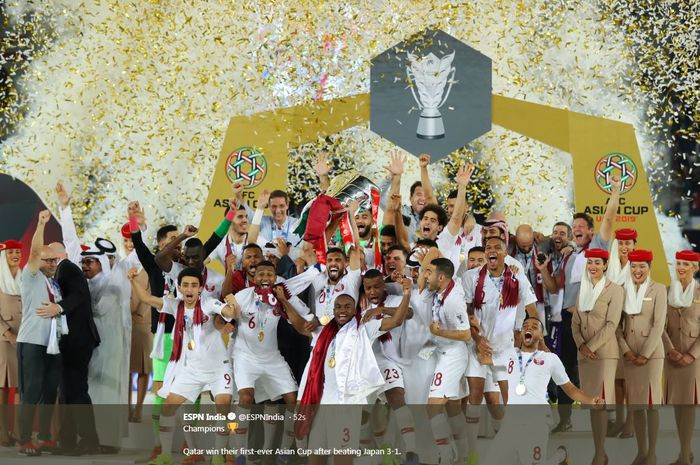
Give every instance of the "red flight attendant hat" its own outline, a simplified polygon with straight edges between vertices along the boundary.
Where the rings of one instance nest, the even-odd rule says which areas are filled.
[[[22,243],[19,241],[10,239],[2,243],[0,243],[0,250],[20,249],[20,251],[23,247]]]
[[[700,253],[695,252],[691,250],[684,250],[676,252],[675,257],[678,260],[684,260],[694,262],[700,262]]]
[[[130,225],[129,223],[125,223],[121,228],[121,234],[123,238],[127,239],[131,238],[131,230]]]
[[[618,240],[637,240],[638,234],[635,229],[627,228],[622,228],[624,229],[619,229],[615,231],[615,238]]]
[[[628,253],[628,260],[631,262],[653,262],[653,255],[652,251],[648,250],[636,250]]]
[[[598,258],[605,259],[605,260],[609,259],[609,254],[607,250],[597,248],[594,248],[590,249],[586,249],[585,253],[585,257],[588,258]]]

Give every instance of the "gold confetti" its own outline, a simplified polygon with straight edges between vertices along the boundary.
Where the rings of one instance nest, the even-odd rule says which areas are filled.
[[[700,76],[696,51],[700,2],[677,2],[673,9],[653,0],[596,2],[573,0],[567,2],[484,0],[467,2],[428,0],[421,2],[361,0],[353,2],[270,1],[232,2],[199,2],[192,0],[125,2],[117,0],[72,3],[58,0],[31,2],[9,0],[0,12],[4,34],[0,47],[6,73],[0,83],[0,169],[29,182],[51,206],[55,204],[52,188],[60,177],[71,191],[76,220],[85,238],[114,237],[124,219],[127,200],[138,199],[146,206],[152,234],[162,222],[198,222],[230,117],[369,92],[370,58],[428,26],[442,29],[493,59],[493,93],[633,123],[655,197],[673,183],[684,182],[680,195],[697,191],[697,172],[691,169],[698,156],[692,149],[672,167],[664,155],[671,148],[700,139]],[[556,219],[569,218],[572,209],[570,156],[497,127],[430,168],[440,199],[453,187],[451,180],[458,160],[473,160],[479,167],[468,193],[476,211],[504,210],[510,223],[527,222],[547,231]],[[319,189],[311,161],[319,149],[329,149],[332,173],[358,166],[379,185],[387,180],[383,167],[392,145],[361,125],[302,147],[291,147],[287,189],[299,203]],[[409,184],[418,179],[417,160],[409,160],[401,191],[407,201]],[[457,86],[469,80],[456,75]]]

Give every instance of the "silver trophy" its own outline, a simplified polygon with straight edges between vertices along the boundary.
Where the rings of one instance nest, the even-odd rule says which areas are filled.
[[[327,195],[334,197],[342,203],[345,204],[351,200],[356,200],[362,209],[371,210],[372,198],[371,193],[373,189],[378,191],[378,188],[374,183],[364,176],[360,175],[355,169],[351,169],[336,176],[332,180],[329,187],[326,192]]]
[[[411,53],[407,54],[409,62],[406,68],[407,76],[411,85],[411,92],[421,111],[416,134],[418,138],[430,140],[444,138],[445,132],[442,116],[439,110],[448,98],[454,79],[456,68],[451,66],[455,55],[454,50],[452,53],[444,56],[440,59],[431,52],[427,55],[419,59]],[[444,92],[445,86],[449,81],[448,92]]]

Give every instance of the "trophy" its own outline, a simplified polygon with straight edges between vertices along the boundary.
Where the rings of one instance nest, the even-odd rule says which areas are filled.
[[[454,79],[456,68],[451,66],[455,55],[455,51],[440,58],[431,53],[419,59],[411,53],[407,54],[409,62],[406,68],[407,76],[410,83],[413,96],[421,111],[416,134],[417,138],[430,140],[444,138],[445,132],[442,116],[439,110],[448,98]],[[449,81],[449,85],[443,99],[444,88]]]
[[[379,190],[376,185],[353,169],[334,177],[329,187],[326,191],[307,203],[302,211],[299,219],[294,227],[294,232],[299,235],[313,246],[321,263],[325,263],[325,254],[327,243],[325,233],[326,227],[335,221],[340,220],[339,228],[342,242],[346,244],[354,241],[353,234],[346,209],[343,205],[352,200],[358,201],[360,207],[370,211],[376,225],[379,206]],[[381,263],[381,255],[379,255],[377,263]]]
[[[378,190],[377,186],[367,178],[359,174],[356,170],[352,169],[334,177],[325,194],[335,198],[344,204],[351,200],[355,200],[359,203],[361,208],[371,210],[372,204],[372,190]]]

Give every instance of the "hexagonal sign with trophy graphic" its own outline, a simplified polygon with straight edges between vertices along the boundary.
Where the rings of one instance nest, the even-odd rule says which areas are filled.
[[[370,103],[370,129],[376,133],[415,155],[428,152],[434,161],[444,157],[491,130],[491,59],[457,39],[442,31],[427,29],[416,34],[379,54],[371,60]]]

